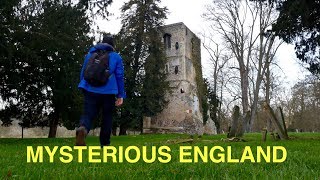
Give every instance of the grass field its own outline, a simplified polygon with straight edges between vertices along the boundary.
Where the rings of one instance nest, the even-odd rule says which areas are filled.
[[[189,138],[188,135],[171,134],[163,135],[142,135],[132,136],[112,137],[112,145],[116,147],[121,146],[136,146],[140,147],[145,146],[161,146],[166,145],[170,147],[172,160],[166,164],[161,163],[157,161],[149,164],[141,160],[136,163],[131,164],[127,162],[119,163],[89,163],[87,159],[87,150],[83,155],[83,163],[78,163],[76,154],[74,153],[74,160],[70,163],[65,164],[59,161],[60,154],[56,154],[55,158],[53,163],[49,163],[49,156],[44,153],[44,163],[27,163],[27,146],[60,146],[73,146],[75,138],[40,139],[0,139],[0,178],[5,179],[15,178],[16,179],[313,179],[320,180],[320,133],[294,133],[290,134],[291,140],[283,141],[277,141],[269,140],[266,142],[261,142],[261,134],[246,134],[244,138],[248,142],[225,142],[221,140],[225,135],[202,136],[199,140],[190,143],[176,144],[171,142]],[[287,158],[285,162],[281,163],[253,163],[249,162],[241,163],[214,163],[210,161],[207,164],[201,161],[197,163],[183,163],[179,162],[179,146],[187,146],[187,145],[203,147],[221,146],[223,147],[232,146],[232,156],[240,158],[245,146],[251,146],[254,152],[257,146],[284,146],[287,151]],[[87,144],[91,146],[98,146],[99,142],[98,137],[88,137]]]

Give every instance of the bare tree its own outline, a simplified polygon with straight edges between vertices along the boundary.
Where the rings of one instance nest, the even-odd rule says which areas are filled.
[[[248,91],[249,85],[248,74],[249,58],[251,54],[253,46],[257,38],[255,40],[253,37],[253,33],[254,25],[256,21],[257,15],[246,2],[235,0],[226,1],[222,0],[215,0],[213,5],[207,5],[207,12],[203,16],[207,21],[212,21],[213,25],[211,26],[212,30],[217,32],[221,35],[223,40],[227,43],[228,48],[230,48],[234,56],[238,63],[239,67],[241,84],[242,108],[243,112],[247,112],[249,110]],[[246,14],[249,12],[252,16],[252,25],[247,32],[245,29],[245,25],[248,21],[245,15],[243,16],[240,15],[240,11],[242,11]]]
[[[271,83],[270,78],[270,66],[273,60],[274,60],[275,54],[282,43],[282,42],[275,43],[276,36],[268,31],[268,28],[271,28],[271,26],[276,20],[276,16],[274,7],[267,2],[260,1],[256,1],[254,6],[256,10],[259,14],[258,22],[259,20],[259,26],[258,24],[259,29],[258,54],[256,72],[255,86],[253,90],[253,94],[252,111],[250,120],[251,126],[249,127],[253,127],[255,122],[260,89],[263,78],[266,77],[266,103],[270,104],[269,98],[270,88],[269,88]]]
[[[252,2],[248,0],[214,0],[212,5],[208,5],[206,13],[203,16],[207,21],[212,22],[211,30],[219,34],[227,48],[229,48],[237,63],[239,72],[240,79],[242,111],[245,114],[251,112],[250,116],[244,115],[251,118],[245,119],[245,123],[251,128],[254,124],[254,119],[256,118],[256,114],[259,96],[259,92],[262,80],[267,72],[270,65],[280,44],[281,43],[275,44],[275,38],[274,34],[269,33],[268,29],[275,20],[277,16],[273,13],[275,9],[266,2],[258,1]],[[251,96],[253,100],[249,101]],[[253,90],[249,90],[251,86]]]
[[[220,48],[219,44],[215,42],[212,35],[207,36],[203,33],[203,46],[207,52],[209,56],[210,62],[213,67],[211,71],[212,75],[212,79],[210,76],[208,80],[212,80],[212,83],[209,83],[212,85],[211,92],[215,97],[215,98],[219,100],[215,103],[214,103],[213,107],[210,107],[210,115],[211,119],[215,122],[217,128],[217,132],[220,133],[220,124],[222,108],[223,91],[224,83],[223,70],[228,61],[231,57],[225,53],[224,49]]]
[[[320,109],[320,82],[317,78],[310,76],[294,85],[292,89],[292,95],[290,101],[287,103],[290,104],[292,108],[290,113],[291,113],[291,120],[289,128],[292,129],[297,129],[300,131],[320,131],[320,115],[319,117]]]

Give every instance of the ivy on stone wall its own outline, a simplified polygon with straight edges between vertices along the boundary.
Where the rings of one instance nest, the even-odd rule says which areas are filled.
[[[208,107],[206,101],[207,103],[206,95],[206,91],[204,82],[202,74],[201,59],[201,44],[200,39],[193,37],[191,40],[191,60],[195,69],[195,71],[196,79],[195,77],[197,90],[197,95],[199,99],[200,108],[200,112],[202,112],[203,118],[203,123],[205,123],[206,122],[208,118],[207,113]]]

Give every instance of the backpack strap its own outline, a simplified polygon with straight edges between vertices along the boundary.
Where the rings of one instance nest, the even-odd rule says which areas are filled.
[[[114,51],[110,51],[100,50],[95,52],[96,56],[96,58],[97,56],[99,61],[100,59],[100,65],[106,67],[108,70],[109,68],[109,53],[113,52]]]

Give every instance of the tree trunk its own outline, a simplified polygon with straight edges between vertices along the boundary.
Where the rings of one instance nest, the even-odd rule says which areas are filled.
[[[114,136],[118,135],[116,134],[117,128],[117,127],[113,128],[112,129],[112,135]]]
[[[222,130],[221,131],[221,127],[220,123],[222,122],[221,116],[222,110],[222,104],[221,100],[223,99],[223,92],[221,87],[220,94],[220,99],[218,108],[217,119],[219,120],[219,124],[220,125],[216,126],[217,130],[217,134],[220,134]]]
[[[128,127],[124,122],[124,124],[120,124],[120,127],[119,136],[123,135],[127,135],[127,131]]]
[[[57,129],[58,123],[58,119],[52,119],[50,123],[50,128],[48,138],[55,138],[56,136]]]
[[[217,101],[217,92],[218,76],[218,70],[219,54],[219,46],[217,45],[216,53],[217,51],[217,53],[215,57],[216,59],[215,58],[214,69],[214,79],[213,90],[213,94],[216,96],[214,97]],[[218,111],[218,106],[219,102],[215,101],[213,108],[213,110],[212,115],[213,115],[212,119],[215,123],[217,131],[217,133],[219,133],[220,125],[220,118],[219,120],[217,115]]]
[[[248,126],[250,121],[251,113],[252,113],[250,110],[248,111],[244,114],[242,118],[242,122],[241,126],[239,126],[238,134],[240,138],[241,137],[242,137],[244,133],[248,128]]]
[[[49,129],[49,133],[48,138],[55,138],[56,136],[57,129],[59,121],[59,111],[56,107],[55,110],[53,117],[50,121]]]
[[[254,130],[255,121],[256,117],[258,102],[259,98],[259,94],[260,86],[262,81],[263,75],[262,76],[261,72],[257,72],[260,74],[257,75],[256,84],[254,91],[254,95],[252,96],[254,96],[252,104],[251,114],[250,121],[250,126],[249,130],[250,132]]]
[[[248,77],[248,72],[245,67],[241,68],[239,68],[243,70],[240,70],[241,84],[241,89],[242,91],[241,90],[242,100],[242,107],[243,113],[247,112],[249,109],[248,91],[249,84]]]
[[[266,85],[265,83],[266,91],[266,103],[269,104],[270,104],[270,88],[271,90],[270,86],[271,86],[270,74],[271,76],[270,72],[270,68],[271,67],[267,66],[266,73]],[[266,128],[267,126],[267,131],[272,132],[273,130],[272,126],[272,122],[270,118],[267,118],[267,122],[265,123],[267,123]]]
[[[257,76],[255,82],[255,86],[253,90],[253,100],[251,108],[250,127],[250,131],[253,131],[254,129],[255,122],[256,118],[257,108],[259,96],[260,87],[262,80],[264,76],[265,67],[266,66],[268,66],[266,62],[265,66],[264,65],[263,61],[265,56],[265,49],[266,45],[264,45],[264,36],[262,35],[264,32],[264,30],[261,23],[262,19],[262,9],[261,3],[259,7],[260,17],[260,35],[259,37],[260,41],[259,50],[258,65],[258,69]]]
[[[241,68],[241,62],[240,65],[240,70],[241,84],[241,88],[242,110],[243,114],[247,114],[249,110],[249,98],[248,93],[249,87],[248,72],[245,66],[244,67],[243,63]],[[250,126],[250,120],[243,124],[243,128],[247,131]]]
[[[144,124],[144,118],[142,117],[140,121],[140,126],[139,124],[140,130],[140,134],[143,134],[144,130],[143,131],[144,127],[143,128]],[[151,123],[151,117],[150,119],[150,125]]]

